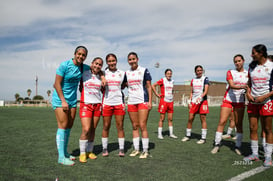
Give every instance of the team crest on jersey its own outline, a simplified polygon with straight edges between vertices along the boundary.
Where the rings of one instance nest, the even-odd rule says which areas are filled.
[[[267,72],[270,70],[267,68],[264,70]]]
[[[115,77],[114,73],[113,75],[112,73],[112,77]]]
[[[120,72],[119,77],[121,77],[121,73]]]
[[[132,75],[133,76],[135,76],[134,72]]]
[[[138,72],[139,76],[141,73],[142,72]]]
[[[260,70],[256,71],[259,73],[262,71]]]

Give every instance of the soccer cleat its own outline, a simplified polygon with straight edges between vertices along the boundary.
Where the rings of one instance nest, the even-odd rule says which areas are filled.
[[[206,141],[205,139],[201,139],[195,143],[199,144],[203,144],[207,142]]]
[[[65,157],[70,159],[71,160],[75,160],[77,159],[73,156],[69,154],[66,154]]]
[[[222,134],[222,139],[230,139],[231,137],[231,135],[227,134],[223,135]]]
[[[108,155],[108,150],[107,149],[103,149],[102,154],[103,157],[107,157],[109,154]]]
[[[168,137],[176,139],[177,138],[178,138],[176,135],[172,134]]]
[[[219,145],[215,145],[213,149],[211,151],[212,154],[217,154],[215,153],[219,152],[220,146]]]
[[[96,159],[97,157],[94,153],[90,152],[87,153],[87,154],[90,159]]]
[[[76,163],[73,161],[72,161],[68,158],[63,157],[65,158],[60,158],[58,159],[58,163],[63,164],[61,165],[72,166]]]
[[[87,161],[87,157],[86,153],[81,153],[79,159],[80,162],[82,163],[86,163]]]
[[[139,150],[133,150],[131,154],[129,156],[133,157],[138,155],[139,154],[140,154]]]
[[[252,155],[250,155],[246,157],[245,156],[243,160],[247,162],[250,161],[259,161],[259,159],[258,155],[250,154]]]
[[[58,159],[58,163],[63,164],[61,165],[72,166],[76,163],[73,161],[72,161],[68,158],[63,157],[65,158],[60,158]]]
[[[125,156],[124,151],[123,149],[120,149],[119,154],[120,157],[124,157]]]
[[[241,150],[237,147],[236,146],[234,150],[237,155],[242,155]]]
[[[186,136],[184,138],[183,137],[181,141],[184,142],[191,140],[190,139],[190,137]]]
[[[264,167],[271,167],[272,165],[272,159],[269,157],[265,157],[265,160],[263,164]]]
[[[138,157],[142,159],[146,159],[149,155],[149,153],[147,152],[142,152],[140,156]]]
[[[162,135],[158,135],[158,139],[164,139]]]
[[[231,138],[234,140],[237,140],[237,136],[235,136]]]

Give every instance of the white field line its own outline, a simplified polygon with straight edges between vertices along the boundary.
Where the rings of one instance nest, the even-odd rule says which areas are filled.
[[[237,176],[230,178],[232,179],[226,180],[229,181],[241,181],[247,178],[259,173],[264,171],[270,167],[259,166],[261,167],[258,167],[249,171],[247,171]]]

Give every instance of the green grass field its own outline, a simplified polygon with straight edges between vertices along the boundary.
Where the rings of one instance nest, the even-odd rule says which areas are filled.
[[[193,126],[193,139],[185,143],[181,142],[181,138],[184,136],[187,122],[188,114],[187,109],[183,107],[175,107],[174,120],[174,133],[180,138],[176,139],[172,139],[168,137],[168,130],[167,121],[165,121],[163,130],[165,134],[164,140],[157,139],[157,128],[159,115],[155,106],[150,113],[148,127],[150,142],[150,157],[147,159],[140,159],[137,157],[129,157],[129,154],[132,150],[132,141],[131,124],[127,114],[125,118],[125,123],[126,155],[123,159],[118,156],[118,152],[117,131],[113,119],[109,140],[109,157],[102,157],[101,146],[102,118],[96,132],[95,146],[94,151],[99,157],[95,160],[89,160],[84,165],[78,161],[73,167],[65,166],[57,164],[57,153],[55,139],[57,127],[54,111],[50,108],[4,107],[0,109],[0,168],[1,172],[0,177],[0,181],[12,180],[43,181],[53,181],[57,178],[61,181],[110,180],[145,180],[149,181],[156,180],[189,180],[193,181],[208,180],[227,180],[239,174],[262,165],[262,161],[255,162],[251,165],[241,165],[243,157],[236,155],[232,150],[234,144],[234,140],[225,140],[219,153],[212,155],[210,152],[212,148],[215,132],[218,123],[220,107],[210,107],[210,113],[207,117],[208,128],[207,143],[202,145],[196,144],[197,139],[200,137],[201,127],[199,116],[196,117]],[[78,142],[81,130],[81,126],[79,117],[77,114],[70,138],[69,147],[69,151],[76,155],[80,154]],[[245,115],[244,124],[244,155],[250,154],[249,141],[249,135],[247,114]],[[273,167],[263,172],[247,179],[248,180],[272,180],[273,176]]]

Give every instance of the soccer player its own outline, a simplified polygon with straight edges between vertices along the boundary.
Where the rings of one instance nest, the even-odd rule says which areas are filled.
[[[266,167],[272,166],[272,157],[271,159],[273,144],[272,123],[273,111],[272,106],[273,102],[272,98],[273,94],[272,88],[273,80],[273,62],[267,58],[267,50],[266,46],[262,44],[257,44],[252,49],[252,55],[253,61],[249,65],[249,87],[247,92],[247,96],[249,103],[247,109],[248,114],[249,118],[251,146],[252,154],[244,158],[244,161],[254,161],[259,160],[258,149],[258,132],[257,134],[258,126],[258,120],[259,118],[264,121],[264,127],[266,135],[266,144],[264,156],[265,156],[264,165]]]
[[[149,113],[152,107],[152,94],[151,81],[152,79],[150,73],[147,68],[144,68],[138,65],[138,60],[139,62],[138,55],[134,52],[130,52],[128,55],[128,62],[131,68],[126,72],[128,89],[128,111],[130,119],[132,124],[133,130],[133,141],[134,149],[130,156],[134,157],[140,154],[139,143],[140,139],[139,128],[141,132],[143,151],[139,158],[147,158],[149,155],[148,151],[149,145],[149,139],[148,135],[147,124]]]
[[[115,115],[116,127],[118,132],[119,154],[120,158],[124,156],[124,149],[125,137],[123,125],[125,112],[125,106],[123,98],[122,87],[123,89],[126,82],[125,72],[117,68],[117,58],[115,54],[111,53],[106,56],[106,60],[108,67],[105,71],[105,77],[107,81],[103,98],[103,122],[102,141],[102,145],[103,149],[102,156],[108,156],[108,144],[109,128],[110,130],[112,116]]]
[[[170,69],[166,69],[165,72],[165,77],[161,79],[152,85],[152,89],[156,96],[160,98],[161,98],[160,101],[158,108],[158,112],[160,113],[160,118],[158,126],[158,137],[159,139],[163,139],[162,130],[163,124],[165,117],[166,112],[167,114],[168,123],[169,129],[169,136],[172,138],[176,138],[178,137],[174,135],[173,130],[173,84],[174,81],[172,79],[172,70]],[[160,94],[156,91],[156,86],[159,85],[161,89]]]
[[[52,105],[55,112],[56,117],[58,126],[58,129],[56,135],[56,140],[58,152],[58,163],[71,166],[75,164],[74,159],[75,161],[75,157],[71,155],[67,152],[67,148],[69,140],[71,128],[72,128],[76,113],[77,99],[77,88],[79,83],[82,76],[82,71],[81,67],[86,67],[82,66],[87,56],[88,50],[83,46],[78,46],[75,50],[74,54],[74,58],[68,60],[61,63],[61,65],[57,68],[55,81],[54,86],[55,89],[53,93],[52,100]]]
[[[90,68],[84,71],[81,82],[82,86],[81,94],[80,107],[80,115],[82,128],[82,132],[79,141],[80,152],[80,156],[79,161],[83,163],[87,163],[87,156],[91,159],[96,159],[97,157],[93,152],[94,141],[95,135],[95,131],[100,118],[101,112],[102,103],[101,89],[102,85],[101,74],[101,69],[103,65],[103,60],[99,57],[95,57],[92,62]]]
[[[202,126],[201,139],[197,141],[197,144],[204,144],[206,141],[207,129],[206,116],[209,112],[207,99],[207,95],[209,86],[209,81],[208,77],[204,76],[203,73],[203,68],[201,65],[197,65],[194,70],[196,75],[196,78],[192,79],[191,84],[191,90],[190,99],[191,101],[188,106],[189,106],[189,115],[187,127],[186,132],[186,136],[180,141],[185,142],[190,140],[191,134],[192,124],[194,120],[196,114],[200,114],[200,118]]]
[[[233,61],[235,66],[235,70],[228,70],[227,72],[226,79],[228,83],[228,87],[225,93],[222,105],[221,106],[220,117],[217,129],[215,136],[214,147],[211,151],[212,155],[218,152],[220,148],[220,144],[224,128],[231,113],[234,115],[234,119],[237,130],[236,137],[237,137],[236,142],[235,148],[234,150],[236,154],[241,155],[241,145],[243,134],[242,126],[243,122],[245,107],[245,93],[247,88],[248,78],[248,72],[244,68],[244,58],[241,54],[234,55]]]

